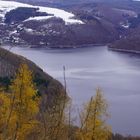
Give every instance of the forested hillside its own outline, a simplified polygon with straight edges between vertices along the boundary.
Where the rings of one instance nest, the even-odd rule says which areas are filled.
[[[43,72],[43,70],[37,66],[37,65],[23,57],[12,53],[2,48],[0,48],[0,84],[8,89],[15,75],[17,70],[20,65],[20,64],[24,63],[28,65],[30,70],[33,72],[33,80],[35,83],[38,89],[38,94],[42,94],[40,95],[44,96],[44,100],[49,100],[50,103],[52,101],[49,99],[53,99],[53,96],[56,96],[63,92],[63,86],[56,80],[47,74],[48,73]]]

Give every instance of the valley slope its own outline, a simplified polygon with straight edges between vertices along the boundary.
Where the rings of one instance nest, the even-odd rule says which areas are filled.
[[[10,1],[1,1],[0,6],[0,13],[1,17],[0,24],[0,36],[2,44],[8,44],[22,46],[36,47],[59,48],[79,47],[89,45],[93,45],[110,44],[109,47],[111,48],[127,50],[139,50],[139,45],[140,19],[140,2],[136,1],[128,0],[111,1],[111,0],[106,1],[102,0],[98,1],[94,0],[89,0],[85,1],[81,0],[76,2],[75,0],[70,3],[65,1],[57,0],[59,1],[52,1],[36,0],[36,1],[20,0],[25,3]],[[49,8],[50,5],[58,8]],[[60,10],[59,8],[64,9]],[[6,7],[3,5],[7,5]],[[24,4],[29,3],[31,4]],[[46,6],[48,7],[41,7]]]
[[[14,54],[0,47],[0,85],[5,86],[7,89],[9,85],[10,86],[11,81],[14,77],[18,68],[19,68],[20,64],[27,64],[30,69],[33,73],[33,80],[37,88],[38,92],[38,94],[42,96],[45,104],[44,105],[52,103],[54,98],[58,96],[63,93],[64,95],[64,89],[61,83],[56,80],[46,73],[40,68],[35,64],[29,60],[19,55]]]
[[[1,1],[0,6],[1,13],[0,30],[1,44],[10,44],[23,46],[40,47],[57,47],[61,48],[66,47],[73,47],[82,45],[87,44],[106,44],[113,41],[117,39],[119,35],[117,30],[115,26],[110,22],[106,20],[95,15],[90,15],[93,13],[88,13],[79,11],[69,10],[69,12],[65,12],[64,10],[60,10],[55,8],[37,6],[9,1]],[[7,5],[6,7],[3,5]]]

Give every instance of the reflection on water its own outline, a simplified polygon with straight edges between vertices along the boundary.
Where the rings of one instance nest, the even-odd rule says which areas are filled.
[[[50,74],[58,80],[63,81],[62,67],[65,65],[66,67],[66,72],[69,95],[73,100],[73,104],[76,106],[79,106],[88,100],[94,94],[97,87],[101,87],[105,96],[109,102],[110,107],[111,119],[109,123],[113,126],[113,131],[125,134],[140,135],[140,124],[139,126],[140,120],[140,56],[138,55],[128,54],[117,52],[108,51],[106,47],[95,47],[91,48],[67,49],[62,50],[57,49],[53,50],[41,49],[19,48],[13,48],[11,51],[24,56],[33,61],[38,65],[45,71]]]

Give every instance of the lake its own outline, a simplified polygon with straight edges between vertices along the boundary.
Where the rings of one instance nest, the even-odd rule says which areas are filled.
[[[113,132],[124,134],[140,135],[140,55],[133,54],[129,53],[123,53],[110,51],[104,46],[100,47],[89,47],[74,49],[42,49],[20,48],[16,47],[10,50],[13,52],[21,55],[31,60],[41,67],[45,71],[52,76],[62,82],[63,82],[63,66],[67,67],[66,68],[66,74],[68,90],[69,95],[73,101],[73,105],[78,108],[79,107],[90,99],[91,96],[95,95],[95,91],[97,87],[101,88],[105,97],[108,101],[109,105],[109,111],[111,115],[109,122],[113,128]]]

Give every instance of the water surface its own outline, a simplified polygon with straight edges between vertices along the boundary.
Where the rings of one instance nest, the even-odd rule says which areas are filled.
[[[140,56],[132,54],[109,51],[106,47],[92,47],[73,49],[56,49],[52,50],[44,49],[19,48],[15,47],[11,51],[24,56],[31,60],[41,67],[45,71],[51,75],[55,78],[63,82],[63,71],[62,71],[64,64],[66,68],[66,73],[69,96],[73,99],[74,106],[78,107],[90,99],[95,93],[95,88],[100,87],[109,103],[109,110],[111,114],[111,118],[109,122],[112,126],[114,132],[125,134],[140,135]]]

